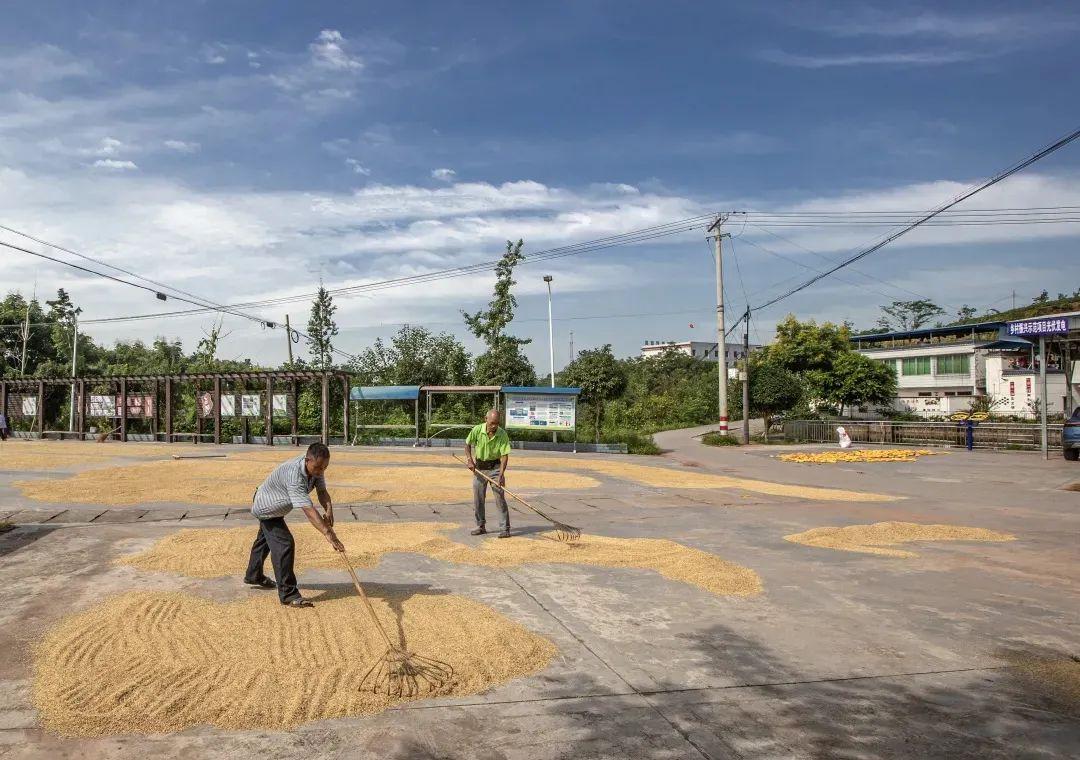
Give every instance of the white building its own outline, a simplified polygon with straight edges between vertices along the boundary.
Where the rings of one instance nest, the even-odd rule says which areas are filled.
[[[695,358],[711,361],[718,361],[717,342],[695,341],[689,341],[677,342],[669,340],[647,340],[641,348],[640,353],[642,357],[658,356],[668,349],[672,349]],[[732,366],[744,357],[744,348],[742,343],[726,343],[727,365]],[[758,349],[760,345],[750,344],[750,351]]]
[[[1029,417],[1036,417],[1038,408],[1033,402],[1040,396],[1037,345],[1025,339],[1007,336],[1005,322],[986,322],[978,324],[856,336],[851,339],[857,351],[893,367],[897,373],[898,390],[894,408],[928,417],[944,416],[969,409],[974,397],[992,396],[996,413]],[[1062,414],[1066,404],[1065,375],[1060,357],[1050,351],[1047,362],[1047,410],[1049,414]],[[1073,361],[1073,400],[1080,399],[1080,361]],[[1073,331],[1080,330],[1080,318],[1074,317]]]

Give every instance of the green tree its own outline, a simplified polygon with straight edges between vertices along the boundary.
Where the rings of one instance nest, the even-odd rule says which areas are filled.
[[[935,317],[945,313],[943,309],[928,299],[921,299],[909,301],[895,301],[890,305],[882,307],[883,315],[879,318],[877,323],[882,331],[904,331],[917,329],[927,324]]]
[[[838,356],[826,378],[823,396],[824,400],[837,404],[842,416],[845,405],[851,407],[866,403],[879,404],[889,403],[896,393],[897,380],[894,368],[853,351],[849,351]]]
[[[765,424],[765,434],[767,440],[771,417],[794,408],[803,398],[805,385],[798,375],[781,365],[763,358],[751,362],[749,395],[751,416],[761,416]]]
[[[957,311],[956,320],[959,323],[963,323],[972,320],[976,315],[978,313],[976,308],[965,304]]]
[[[333,367],[333,339],[338,333],[338,328],[333,318],[336,309],[331,296],[320,281],[319,290],[312,304],[307,330],[309,335],[308,342],[313,367],[318,370],[326,370]]]
[[[813,371],[829,371],[836,356],[850,350],[850,333],[847,327],[843,325],[837,326],[827,321],[819,326],[814,320],[799,322],[793,315],[789,315],[776,327],[776,340],[767,348],[768,359],[775,364],[797,374]]]
[[[26,375],[35,375],[38,366],[44,362],[54,358],[49,326],[41,326],[47,322],[45,313],[37,300],[27,301],[20,293],[9,293],[0,304],[0,372],[5,376],[18,376],[21,368],[23,345],[23,335],[22,328],[27,318],[28,308],[30,325],[26,345]]]
[[[627,385],[627,376],[623,367],[613,355],[611,345],[607,344],[600,348],[582,351],[578,355],[563,371],[564,382],[573,387],[579,387],[581,391],[581,399],[594,413],[595,439],[599,444],[606,404],[623,393]]]
[[[506,329],[512,321],[517,302],[512,290],[516,282],[513,278],[513,270],[526,257],[522,254],[523,240],[518,239],[517,244],[507,240],[506,250],[495,268],[496,280],[493,297],[486,308],[473,313],[461,312],[467,326],[474,336],[485,343],[487,350],[477,358],[475,370],[475,381],[481,384],[502,385],[533,385],[536,381],[535,369],[522,351],[522,347],[532,341],[506,334]]]
[[[386,345],[380,337],[371,347],[364,350],[350,366],[362,383],[370,385],[467,385],[470,381],[470,357],[464,346],[453,336],[447,333],[435,334],[423,327],[403,325]]]

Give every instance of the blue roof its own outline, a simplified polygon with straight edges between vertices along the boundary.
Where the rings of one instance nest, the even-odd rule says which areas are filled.
[[[573,387],[561,387],[539,386],[532,387],[526,386],[504,386],[500,391],[505,394],[523,394],[546,395],[580,395],[582,389]]]
[[[419,398],[420,392],[420,386],[374,386],[370,387],[352,386],[350,393],[350,400],[415,400]]]
[[[1007,324],[1003,321],[988,321],[984,322],[917,329],[915,330],[877,333],[872,334],[852,335],[850,339],[852,342],[875,341],[886,339],[906,339],[927,336],[932,334],[941,335],[965,335],[975,331],[985,332],[994,329],[1001,331]]]

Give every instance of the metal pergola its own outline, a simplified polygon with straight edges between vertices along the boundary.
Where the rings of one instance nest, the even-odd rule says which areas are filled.
[[[434,436],[452,429],[470,429],[475,426],[476,422],[446,423],[440,423],[440,429],[433,434],[431,430],[432,406],[433,395],[462,395],[493,394],[493,408],[499,409],[502,386],[492,385],[490,386],[422,386],[421,391],[425,396],[425,433],[424,438],[427,446]]]
[[[347,443],[350,417],[350,375],[344,371],[282,370],[273,371],[123,375],[64,378],[49,377],[0,379],[0,408],[11,417],[22,417],[22,409],[15,410],[10,403],[12,392],[25,397],[36,397],[35,425],[41,436],[48,434],[84,439],[88,405],[87,387],[104,385],[116,391],[119,402],[115,411],[115,436],[121,441],[127,441],[129,417],[129,391],[153,384],[154,403],[151,417],[155,440],[159,417],[163,417],[165,443],[188,437],[198,444],[203,437],[203,418],[198,409],[199,397],[205,383],[211,386],[212,409],[207,418],[213,421],[213,442],[220,445],[222,428],[222,383],[240,383],[246,388],[249,383],[266,392],[266,408],[259,411],[266,424],[266,445],[274,445],[273,424],[273,398],[276,383],[287,383],[292,444],[299,444],[298,396],[300,382],[319,382],[321,387],[321,440],[328,444],[330,439],[330,383],[339,383],[343,390],[343,436]],[[66,385],[76,398],[72,430],[44,430],[46,388]],[[181,385],[193,386],[196,402],[195,433],[182,433],[174,431],[174,402]],[[164,389],[163,415],[156,402]]]

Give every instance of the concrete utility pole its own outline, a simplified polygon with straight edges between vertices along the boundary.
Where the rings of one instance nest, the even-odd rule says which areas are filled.
[[[574,351],[574,335],[572,329],[569,333],[569,339],[570,361],[574,361],[575,356]]]
[[[717,345],[718,368],[719,434],[728,435],[727,371],[726,341],[723,296],[722,240],[728,234],[722,232],[722,224],[728,219],[728,214],[721,214],[708,229],[709,233],[714,231],[717,311]]]
[[[545,275],[543,279],[547,285],[548,299],[549,346],[550,372],[550,386],[554,389],[555,383],[554,347],[553,340],[552,298],[552,285],[553,277],[550,275]],[[552,432],[552,442],[557,444],[557,432]]]
[[[742,421],[744,444],[750,444],[750,402],[749,385],[750,381],[749,358],[749,340],[750,308],[748,303],[744,318],[744,339],[743,343],[744,351],[743,361],[744,367],[742,386],[742,400],[743,416]]]
[[[286,328],[286,333],[288,348],[288,356],[290,367],[291,368],[293,364],[292,332],[290,324],[290,318],[288,314],[286,314],[285,322]]]

